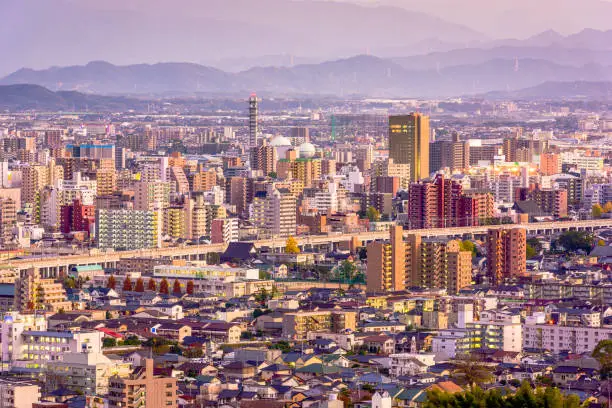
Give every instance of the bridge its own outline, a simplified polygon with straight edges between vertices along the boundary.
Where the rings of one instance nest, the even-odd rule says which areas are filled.
[[[39,268],[43,277],[53,277],[62,276],[75,266],[92,265],[100,265],[106,268],[116,267],[119,260],[126,258],[160,258],[194,260],[204,260],[207,254],[213,252],[217,253],[224,252],[227,244],[207,244],[205,245],[188,245],[175,247],[122,251],[105,251],[94,249],[85,254],[9,260],[0,264],[0,269],[13,269],[19,272],[32,268]],[[604,228],[612,228],[612,218],[602,220],[567,221],[504,225],[406,230],[404,234],[419,234],[425,238],[446,237],[451,238],[484,237],[489,229],[525,228],[529,235],[548,235],[572,230],[581,231],[593,231]],[[304,249],[308,249],[328,251],[337,249],[340,244],[361,247],[374,240],[387,239],[390,234],[386,231],[378,231],[349,234],[333,233],[322,235],[309,235],[296,237],[299,246]],[[285,245],[286,240],[281,238],[251,241],[257,249],[267,248],[273,252],[281,252]]]

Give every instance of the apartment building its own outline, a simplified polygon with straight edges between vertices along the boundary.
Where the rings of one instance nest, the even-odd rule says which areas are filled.
[[[356,312],[350,311],[316,311],[312,312],[286,313],[283,318],[282,329],[283,337],[291,339],[306,339],[308,332],[332,332],[336,333],[352,331],[356,330]]]
[[[109,381],[108,408],[125,408],[158,407],[177,408],[177,387],[176,378],[158,377],[154,376],[154,363],[152,359],[145,359],[145,367],[138,367],[129,377],[125,378],[118,375],[112,376]]]

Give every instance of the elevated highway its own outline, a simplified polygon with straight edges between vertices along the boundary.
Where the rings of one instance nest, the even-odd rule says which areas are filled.
[[[204,260],[206,255],[211,252],[223,252],[226,248],[226,244],[208,244],[154,249],[149,249],[125,251],[102,251],[95,249],[90,250],[88,254],[70,255],[10,260],[0,264],[0,268],[9,268],[21,271],[33,268],[39,268],[43,276],[53,277],[60,276],[75,266],[90,265],[98,264],[104,267],[115,267],[118,261],[124,258],[144,257],[195,260]],[[514,224],[495,226],[486,226],[406,230],[404,234],[412,234],[416,233],[428,238],[441,237],[457,238],[474,237],[483,237],[489,229],[525,228],[530,235],[548,235],[572,230],[585,231],[592,231],[604,228],[612,228],[612,218],[603,220],[567,221],[521,224]],[[295,237],[301,247],[306,249],[325,250],[333,250],[340,244],[352,243],[360,247],[371,241],[388,238],[388,231],[350,234],[333,233],[322,235],[312,235]],[[252,241],[256,248],[261,249],[266,247],[275,252],[281,251],[285,244],[285,238],[277,238]]]

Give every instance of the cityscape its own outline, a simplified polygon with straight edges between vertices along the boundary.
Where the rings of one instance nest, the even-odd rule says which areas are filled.
[[[421,1],[210,0],[210,4],[179,0],[175,6],[158,0],[95,1],[28,0],[20,4],[0,3],[0,13],[9,17],[0,32],[0,126],[0,408],[612,408],[612,62],[611,29],[612,2],[585,0],[574,24],[564,10],[523,1],[484,5],[478,0],[466,0],[462,11],[451,0]],[[407,22],[388,33],[376,31],[381,22]],[[506,20],[508,16],[530,14],[539,21]],[[183,35],[201,40],[201,49]],[[21,30],[32,21],[30,36]],[[480,12],[484,22],[467,13]]]

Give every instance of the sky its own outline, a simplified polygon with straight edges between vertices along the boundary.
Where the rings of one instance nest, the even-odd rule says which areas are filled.
[[[418,45],[427,42],[449,43],[450,48],[485,43],[493,40],[511,38],[523,39],[550,29],[568,35],[589,28],[604,30],[612,29],[612,1],[596,0],[335,0],[353,4],[368,5],[372,10],[336,4],[329,0],[27,0],[0,0],[0,77],[23,67],[39,69],[55,65],[62,66],[86,63],[93,60],[104,60],[119,64],[168,61],[193,62],[208,64],[222,59],[258,58],[271,55],[291,55],[313,60],[337,59],[367,52],[383,56],[404,56],[422,52]],[[395,6],[403,9],[402,13],[379,6]]]

